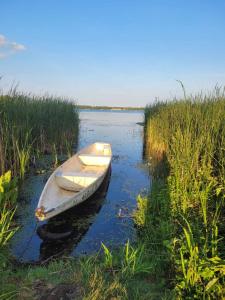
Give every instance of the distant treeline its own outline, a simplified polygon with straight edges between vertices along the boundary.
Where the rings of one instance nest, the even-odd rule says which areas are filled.
[[[99,106],[83,105],[78,105],[78,109],[88,109],[105,110],[144,110],[144,107],[119,107],[103,106]]]

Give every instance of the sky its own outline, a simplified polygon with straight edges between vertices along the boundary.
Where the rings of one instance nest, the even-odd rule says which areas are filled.
[[[188,94],[202,91],[209,92],[216,86],[225,86],[225,0],[219,0],[123,0],[25,0],[0,0],[0,77],[0,89],[7,90],[13,84],[18,84],[19,90],[36,94],[42,94],[47,93],[73,99],[81,104],[117,106],[142,106],[157,99],[169,99],[175,96],[179,97],[183,94],[181,88],[176,80],[182,80]]]

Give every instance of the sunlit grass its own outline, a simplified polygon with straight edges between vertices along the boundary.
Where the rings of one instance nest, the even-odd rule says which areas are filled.
[[[0,177],[0,268],[4,268],[3,267],[5,263],[6,259],[5,251],[7,250],[7,246],[9,241],[12,237],[18,228],[16,227],[18,226],[13,225],[13,218],[15,214],[16,207],[17,193],[18,195],[17,187],[17,183],[15,179],[11,180],[11,174],[12,173],[8,172],[7,173],[1,176]]]
[[[138,231],[137,243],[131,245],[129,241],[119,249],[110,249],[102,243],[102,250],[96,255],[82,258],[78,260],[72,259],[50,263],[49,266],[29,268],[23,271],[17,269],[16,281],[21,282],[21,288],[16,287],[12,275],[4,275],[4,293],[12,293],[16,291],[24,300],[26,291],[28,299],[33,297],[33,282],[38,279],[55,284],[62,282],[71,282],[81,287],[81,299],[223,299],[225,295],[225,251],[224,247],[225,227],[224,187],[225,155],[225,97],[223,91],[217,89],[210,95],[198,95],[194,97],[188,97],[185,93],[185,99],[162,103],[156,103],[146,108],[145,115],[145,136],[146,156],[150,161],[154,177],[152,188],[149,196],[139,196],[137,200],[137,209],[133,215]],[[52,148],[56,165],[57,159],[58,144],[53,143]],[[42,151],[48,151],[48,146],[42,137],[42,147]],[[31,143],[38,143],[34,138]],[[23,158],[21,164],[26,165]]]
[[[218,299],[225,295],[224,283],[225,277],[224,267],[225,263],[225,251],[221,241],[224,237],[225,231],[224,220],[225,148],[225,97],[224,90],[216,89],[212,94],[208,95],[187,96],[181,101],[176,100],[163,103],[156,103],[147,107],[145,111],[145,153],[155,171],[158,167],[157,177],[166,183],[167,189],[162,195],[162,199],[159,207],[160,215],[158,221],[164,223],[166,206],[174,225],[174,230],[171,230],[171,240],[163,242],[170,251],[170,256],[175,266],[174,273],[174,280],[175,290],[179,299],[190,299],[194,297],[208,299]],[[156,211],[147,209],[148,219],[154,218]],[[167,198],[167,205],[162,205]]]
[[[13,175],[19,175],[23,179],[26,169],[33,158],[43,153],[54,153],[55,157],[57,153],[62,153],[71,154],[73,148],[77,141],[78,135],[78,112],[75,104],[64,99],[50,96],[33,96],[12,91],[9,95],[0,95],[0,175],[8,170],[12,171]]]
[[[15,91],[11,91],[8,95],[0,95],[0,266],[1,272],[5,276],[1,278],[0,291],[0,299],[29,299],[33,298],[32,285],[29,281],[29,270],[23,272],[16,268],[18,276],[16,280],[23,281],[21,288],[14,281],[14,268],[11,262],[12,258],[8,249],[10,240],[17,229],[14,219],[18,197],[18,177],[23,180],[27,171],[33,166],[41,155],[50,154],[54,157],[55,166],[58,164],[58,154],[66,154],[70,156],[76,146],[78,138],[79,121],[77,108],[75,104],[64,99],[47,96],[41,97],[33,96],[19,93]],[[44,268],[40,268],[39,272],[40,277],[44,277],[40,273],[45,274],[47,280],[48,274]],[[34,269],[34,273],[39,271]]]

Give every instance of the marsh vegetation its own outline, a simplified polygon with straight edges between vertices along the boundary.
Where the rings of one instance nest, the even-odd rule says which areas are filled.
[[[76,142],[78,137],[78,114],[76,105],[72,102],[67,101],[61,98],[57,98],[50,96],[33,96],[13,90],[6,95],[0,95],[0,175],[11,169],[13,176],[19,176],[22,180],[30,163],[34,163],[37,158],[46,153],[51,153],[55,155],[62,153],[71,154],[73,146]]]
[[[144,209],[145,213],[144,232],[144,241],[151,241],[148,248],[155,253],[157,258],[156,263],[155,274],[166,281],[173,291],[175,297],[179,299],[222,299],[225,294],[224,284],[225,280],[225,250],[223,244],[225,232],[224,221],[225,152],[225,96],[223,90],[216,89],[212,94],[205,96],[201,94],[194,97],[186,97],[181,101],[175,100],[171,102],[159,103],[148,106],[145,111],[145,136],[146,156],[150,159],[155,177],[151,194]]]
[[[24,178],[26,174],[44,154],[49,153],[55,156],[53,160],[56,164],[58,154],[63,153],[70,155],[78,137],[78,129],[79,123],[76,105],[63,99],[46,96],[41,97],[28,95],[20,93],[15,90],[11,90],[8,94],[4,94],[0,95],[0,263],[1,271],[7,273],[11,269],[8,269],[8,243],[18,228],[15,219],[18,198],[19,184]],[[14,298],[7,294],[0,299]],[[1,290],[5,288],[1,286]]]
[[[137,228],[138,237],[135,243],[127,242],[118,249],[111,249],[103,243],[100,252],[94,255],[84,256],[78,259],[65,257],[43,266],[31,267],[14,267],[11,261],[7,259],[1,260],[4,273],[2,280],[1,299],[31,299],[40,295],[47,297],[60,283],[69,284],[70,289],[75,293],[77,299],[214,299],[223,299],[225,295],[225,252],[224,248],[225,222],[224,194],[225,178],[225,96],[223,90],[216,89],[212,94],[204,96],[202,94],[181,99],[149,105],[145,110],[144,144],[145,148],[145,157],[149,162],[153,178],[149,195],[137,197],[137,208],[132,215]],[[0,199],[12,199],[4,202],[10,215],[5,217],[12,223],[16,199],[16,183],[7,172],[6,177],[1,177],[0,192]],[[16,225],[11,224],[10,230],[5,224],[2,216],[1,239],[1,247],[6,249],[8,241],[16,229]],[[51,149],[67,149],[66,143],[62,146],[54,141],[51,148],[47,144],[41,148],[40,140],[38,146],[44,151]],[[12,173],[19,174],[19,168]],[[10,166],[10,159],[8,159],[7,165]],[[32,138],[29,143],[35,143]]]

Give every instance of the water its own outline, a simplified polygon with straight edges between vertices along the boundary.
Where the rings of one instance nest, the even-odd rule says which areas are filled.
[[[53,255],[59,255],[63,254],[76,256],[78,255],[89,254],[98,251],[102,242],[108,246],[113,247],[123,244],[130,238],[131,241],[135,239],[135,230],[131,216],[132,212],[136,206],[136,198],[139,193],[146,193],[149,187],[150,180],[148,170],[142,159],[143,145],[143,127],[136,123],[143,122],[143,112],[139,111],[105,111],[83,110],[80,113],[80,128],[78,149],[82,148],[87,145],[97,141],[103,141],[111,144],[112,148],[113,156],[111,171],[101,188],[93,197],[82,204],[47,222],[42,228],[59,233],[68,233],[68,237],[63,240],[57,241],[42,240],[36,232],[30,240],[30,238],[35,230],[35,223],[34,212],[41,192],[50,173],[29,177],[24,183],[21,195],[22,199],[22,204],[18,211],[18,222],[21,227],[13,239],[11,244],[12,254],[24,261],[37,261],[45,259]]]

